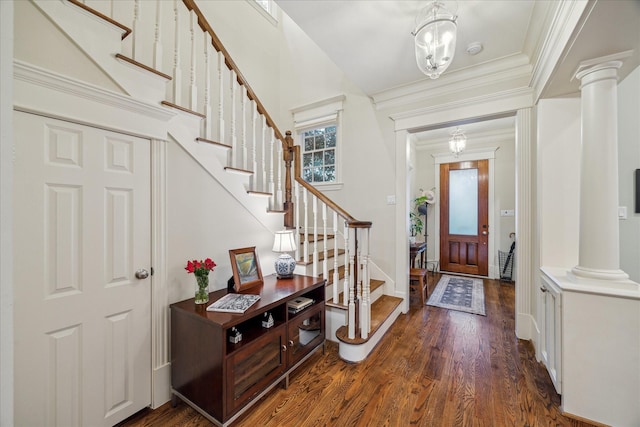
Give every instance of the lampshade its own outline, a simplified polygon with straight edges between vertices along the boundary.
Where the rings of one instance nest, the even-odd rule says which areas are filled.
[[[295,238],[292,230],[285,230],[281,231],[276,231],[272,251],[277,252],[291,252],[295,251]]]
[[[415,38],[415,49],[416,59],[418,67],[421,71],[432,79],[438,78],[449,66],[453,59],[455,52],[457,26],[456,22],[457,16],[445,8],[442,2],[435,1],[420,11],[416,19],[417,26],[413,34]]]
[[[449,147],[451,152],[457,157],[466,147],[466,136],[460,128],[457,128],[451,132],[451,138],[449,141]]]
[[[295,251],[295,238],[293,230],[283,230],[275,233],[274,244],[272,250],[275,252],[280,252],[282,253],[276,260],[274,265],[276,274],[278,279],[292,278],[296,264],[296,260],[287,253]]]

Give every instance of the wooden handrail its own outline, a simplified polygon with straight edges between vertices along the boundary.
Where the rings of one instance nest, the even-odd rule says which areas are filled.
[[[286,149],[286,143],[282,134],[279,130],[261,102],[260,102],[255,93],[223,45],[202,13],[193,0],[183,0],[183,2],[188,9],[194,11],[198,18],[198,23],[202,30],[209,33],[211,36],[213,46],[217,51],[222,52],[225,59],[225,63],[228,68],[236,73],[238,83],[247,89],[247,96],[252,100],[256,102],[258,112],[265,117],[267,125],[272,128],[277,139],[279,139],[283,145],[283,148]]]

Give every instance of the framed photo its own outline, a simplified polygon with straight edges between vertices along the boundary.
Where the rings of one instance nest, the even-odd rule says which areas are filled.
[[[259,264],[255,246],[245,248],[230,250],[229,251],[234,281],[234,289],[238,292],[259,285],[263,284],[263,278]]]

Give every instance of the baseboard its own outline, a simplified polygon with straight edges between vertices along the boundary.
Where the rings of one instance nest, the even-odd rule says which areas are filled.
[[[525,340],[532,340],[533,336],[531,331],[537,330],[536,322],[532,315],[525,313],[516,313],[516,334],[517,338]]]
[[[597,427],[611,427],[610,425],[591,420],[586,418],[582,417],[566,412],[562,412],[563,415],[568,418],[584,423],[590,424]]]
[[[151,408],[156,409],[171,399],[171,367],[169,362],[163,366],[157,368],[152,371],[152,385]]]

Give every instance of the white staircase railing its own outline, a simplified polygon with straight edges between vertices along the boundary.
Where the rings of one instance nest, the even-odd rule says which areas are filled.
[[[156,71],[171,70],[165,100],[159,100],[165,105],[202,118],[197,141],[230,147],[226,169],[251,175],[247,193],[259,193],[269,197],[268,210],[285,212],[284,227],[299,229],[299,249],[296,256],[302,263],[311,263],[312,276],[321,276],[333,283],[332,302],[348,306],[348,336],[367,338],[370,330],[369,245],[371,223],[357,220],[300,177],[300,147],[295,145],[289,132],[284,138],[193,0],[59,0],[77,5],[123,29],[123,40],[120,54],[129,58],[131,62]],[[344,273],[341,279],[339,253],[344,250]],[[340,290],[344,294],[343,301],[339,301]]]

